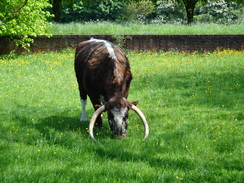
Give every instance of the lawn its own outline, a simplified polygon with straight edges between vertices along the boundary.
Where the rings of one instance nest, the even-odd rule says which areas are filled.
[[[125,34],[244,34],[244,23],[226,25],[222,24],[206,23],[198,23],[190,25],[166,24],[145,24],[137,22],[116,23],[112,22],[87,22],[83,23],[75,22],[64,24],[53,23],[51,27],[46,31],[50,34],[65,34],[63,35],[70,34],[110,34],[114,35],[114,34],[118,35]]]
[[[127,55],[130,61],[133,75],[129,97],[129,101],[140,100],[138,106],[144,113],[149,123],[150,131],[149,138],[142,142],[144,132],[140,119],[135,113],[130,111],[128,135],[127,139],[110,139],[111,133],[105,116],[105,127],[101,130],[95,130],[95,135],[98,142],[94,142],[88,135],[88,122],[83,123],[79,122],[80,110],[80,104],[78,90],[73,68],[74,50],[66,50],[58,53],[53,52],[23,55],[8,55],[0,58],[0,71],[1,75],[0,88],[0,182],[4,183],[19,182],[99,182],[148,182],[170,182],[194,182],[239,183],[244,182],[243,159],[243,135],[244,107],[243,84],[244,52],[227,50],[208,53],[160,52],[128,52]],[[87,115],[91,117],[93,110],[89,101]]]

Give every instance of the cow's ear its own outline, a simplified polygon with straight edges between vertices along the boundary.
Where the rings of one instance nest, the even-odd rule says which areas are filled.
[[[130,103],[134,105],[136,106],[139,102],[140,101],[134,101]]]
[[[103,105],[96,104],[95,107],[96,110]]]

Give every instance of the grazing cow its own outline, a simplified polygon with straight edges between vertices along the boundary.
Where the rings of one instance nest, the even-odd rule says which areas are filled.
[[[98,127],[102,127],[102,122],[101,113],[107,110],[109,124],[112,132],[112,136],[122,138],[126,137],[128,110],[131,109],[135,111],[140,117],[144,125],[145,131],[144,140],[149,135],[149,128],[146,120],[142,112],[135,106],[138,102],[131,102],[127,101],[128,93],[132,76],[128,59],[122,49],[112,43],[105,40],[95,39],[91,38],[90,40],[81,42],[77,47],[75,57],[75,69],[77,80],[79,87],[82,109],[80,121],[87,121],[86,113],[85,109],[86,105],[87,95],[88,95],[93,105],[95,112],[90,120],[89,129],[90,135],[94,140],[93,131],[95,120]]]

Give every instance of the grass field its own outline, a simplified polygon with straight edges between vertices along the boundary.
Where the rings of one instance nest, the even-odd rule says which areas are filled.
[[[95,131],[95,135],[98,142],[91,140],[87,131],[89,122],[79,123],[80,104],[77,86],[73,68],[74,51],[67,50],[60,53],[48,53],[32,54],[19,56],[11,55],[0,58],[0,71],[1,75],[0,86],[0,183],[45,182],[85,182],[89,183],[94,182],[138,182],[167,183],[178,182],[205,183],[209,182],[220,183],[239,183],[244,182],[243,137],[244,106],[243,85],[244,52],[227,50],[210,53],[193,53],[189,54],[178,52],[146,52],[141,53],[129,52],[127,57],[130,59],[133,76],[129,98],[130,101],[139,100],[138,106],[144,113],[148,121],[150,129],[150,134],[148,140],[142,141],[143,135],[143,126],[135,113],[130,112],[128,138],[124,139],[111,139],[109,127],[106,120],[104,129]],[[87,114],[91,117],[93,110],[89,102]]]
[[[244,23],[227,25],[219,24],[208,23],[202,24],[194,24],[190,26],[188,25],[166,24],[143,24],[136,22],[132,23],[124,23],[102,22],[87,22],[85,23],[79,23],[57,24],[53,24],[52,27],[47,30],[48,33],[53,34],[120,34],[177,34],[244,34]]]

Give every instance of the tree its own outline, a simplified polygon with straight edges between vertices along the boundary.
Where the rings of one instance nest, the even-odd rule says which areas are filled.
[[[197,2],[200,1],[207,2],[207,0],[176,0],[177,2],[182,3],[183,3],[186,11],[187,19],[187,23],[190,24],[193,22],[194,10]],[[131,2],[139,2],[144,0],[123,0],[127,2],[133,1]],[[159,2],[156,0],[150,0],[155,4],[156,4]],[[162,1],[166,1],[166,2],[169,0],[160,0]]]
[[[242,5],[235,2],[226,2],[225,0],[221,0],[219,1],[209,1],[206,4],[198,6],[197,7],[195,11],[196,17],[195,15],[194,20],[201,22],[209,22],[209,21],[217,23],[226,24],[231,24],[237,22],[235,21],[240,21],[241,17],[243,14],[243,7]]]
[[[54,21],[56,22],[60,22],[61,14],[61,6],[62,0],[52,0],[48,1],[52,4],[52,12],[54,15]]]
[[[102,20],[117,20],[121,16],[123,8],[124,10],[125,3],[118,0],[94,0],[90,2],[88,1],[73,0],[72,2],[67,0],[62,3],[61,9],[62,7],[62,15],[60,20],[61,22],[80,21]]]
[[[51,5],[45,0],[10,0],[12,1],[6,0],[0,0],[0,36],[10,36],[15,42],[17,46],[22,46],[23,48],[27,48],[33,40],[30,36],[44,35],[47,27],[51,24],[46,21],[46,18],[52,15],[48,12],[43,10]]]
[[[201,2],[206,3],[209,1],[207,0],[179,0],[177,1],[182,1],[185,7],[185,8],[187,15],[187,23],[190,24],[193,22],[194,10],[196,6],[197,3],[201,1]],[[224,0],[227,2],[234,2],[242,4],[244,4],[244,1],[242,0]],[[217,1],[219,0],[215,0]]]
[[[199,0],[182,0],[183,3],[185,7],[187,16],[187,23],[190,24],[193,22],[194,11],[196,4]]]
[[[52,12],[54,15],[54,20],[55,22],[59,22],[61,21],[62,5],[66,3],[73,4],[77,3],[77,0],[49,0],[49,1],[52,5]],[[103,2],[102,2],[98,0],[79,0],[79,4],[82,4],[89,9],[89,7],[96,9],[101,7],[97,7],[100,6],[103,4],[112,4],[114,2],[120,2],[117,0],[103,0]]]

